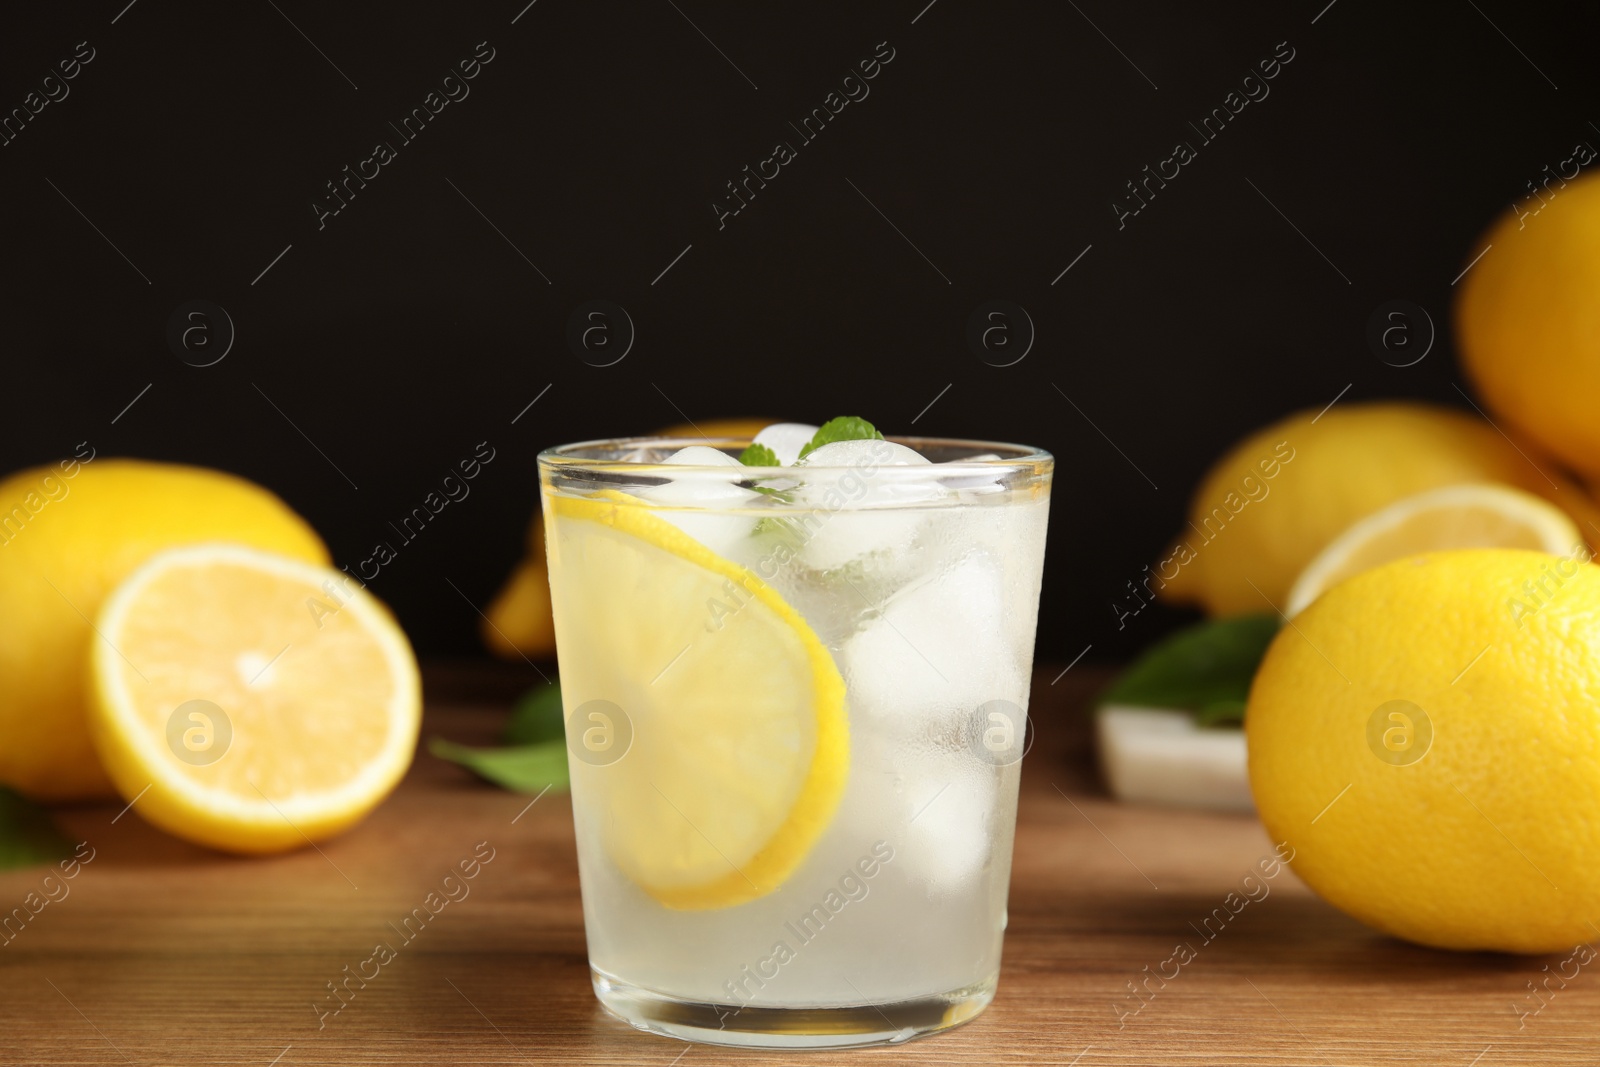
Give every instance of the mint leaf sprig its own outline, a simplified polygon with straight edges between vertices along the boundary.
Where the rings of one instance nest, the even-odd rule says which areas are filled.
[[[821,425],[811,441],[801,448],[798,459],[802,461],[812,452],[825,445],[844,441],[861,440],[883,440],[884,436],[869,422],[861,418],[853,416],[844,416],[832,419]]]
[[[765,445],[753,443],[745,448],[738,458],[740,463],[746,466],[759,467],[777,467],[782,465],[771,448]]]
[[[781,463],[771,448],[765,445],[752,443],[743,450],[738,458],[743,465],[754,467],[781,467]],[[751,483],[750,488],[754,491],[785,503],[791,502],[792,496],[775,487]]]
[[[502,736],[503,747],[473,747],[439,738],[430,739],[428,747],[432,755],[457,763],[489,781],[513,792],[535,794],[549,788],[565,788],[570,782],[565,744],[563,705],[559,685],[552,683],[529,691],[516,704]]]
[[[1242,724],[1250,686],[1256,671],[1281,623],[1274,615],[1253,615],[1203,622],[1179,631],[1146,651],[1101,694],[1096,705],[1117,704],[1187,710],[1201,726]]]
[[[827,421],[820,426],[809,442],[802,446],[797,458],[801,462],[812,452],[825,445],[843,441],[860,440],[883,440],[884,436],[869,422],[856,416],[842,416]],[[752,443],[743,450],[738,458],[742,465],[755,467],[776,467],[783,466],[774,451],[764,444]]]
[[[812,452],[824,445],[842,441],[884,439],[871,423],[858,417],[847,416],[831,419],[820,426],[809,442],[802,446],[797,458],[797,464],[802,461]],[[783,466],[775,452],[768,445],[753,443],[744,449],[738,457],[741,464],[751,467],[767,468]],[[791,502],[791,495],[776,487],[753,484],[753,490],[785,503]]]

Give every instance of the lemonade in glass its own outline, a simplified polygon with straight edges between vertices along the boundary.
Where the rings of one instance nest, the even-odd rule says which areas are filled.
[[[692,1040],[764,1047],[820,1047],[902,1042],[973,1018],[996,993],[1053,461],[1037,448],[913,437],[884,440],[858,418],[815,427],[781,424],[750,440],[623,439],[562,446],[539,459],[584,911],[594,990],[607,1009],[638,1028]]]

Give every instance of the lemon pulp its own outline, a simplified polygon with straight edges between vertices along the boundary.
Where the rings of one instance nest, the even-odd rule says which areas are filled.
[[[656,900],[675,909],[711,909],[735,905],[773,892],[799,866],[832,820],[849,773],[849,733],[844,682],[828,651],[798,612],[747,568],[716,555],[624,494],[609,492],[589,499],[546,494],[549,567],[576,805],[589,810],[616,867]]]
[[[402,631],[383,607],[342,573],[240,546],[213,544],[173,550],[150,559],[113,592],[100,611],[91,662],[91,737],[118,790],[148,820],[180,837],[236,852],[267,852],[297,847],[337,832],[363,817],[396,784],[410,763],[420,723],[420,688],[415,660]]]

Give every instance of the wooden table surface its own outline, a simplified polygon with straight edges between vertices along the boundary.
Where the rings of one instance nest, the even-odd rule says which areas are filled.
[[[1197,1064],[1593,1064],[1600,1061],[1600,975],[1586,972],[1536,999],[1531,992],[1567,954],[1537,959],[1440,953],[1382,938],[1323,904],[1285,871],[1208,942],[1197,929],[1271,848],[1253,818],[1122,806],[1109,801],[1094,772],[1081,705],[1105,677],[1080,666],[1052,686],[1042,670],[1032,702],[1040,739],[1025,761],[1003,973],[995,1004],[967,1027],[894,1049],[774,1054],[691,1046],[637,1032],[604,1014],[589,989],[568,797],[553,793],[536,802],[482,785],[457,768],[422,753],[399,792],[358,829],[324,846],[270,859],[229,858],[168,839],[114,804],[68,809],[59,821],[96,851],[63,898],[46,906],[0,953],[0,1064],[640,1064]],[[425,733],[476,742],[490,739],[522,678],[480,668],[432,671]],[[391,931],[481,841],[494,851],[465,898],[449,905],[334,1017],[327,985],[357,967]],[[0,874],[0,909],[19,905],[47,871]],[[1172,959],[1179,943],[1193,954],[1180,968]]]

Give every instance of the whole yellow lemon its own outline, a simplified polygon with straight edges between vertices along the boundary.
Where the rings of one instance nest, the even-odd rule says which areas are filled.
[[[93,634],[90,623],[104,598],[118,582],[158,550],[201,541],[231,541],[318,563],[328,563],[328,552],[314,530],[272,492],[237,477],[209,469],[125,459],[94,458],[92,451],[73,459],[18,472],[0,482],[0,782],[39,799],[73,799],[114,795],[113,787],[91,745],[87,724],[87,666]]]
[[[536,510],[527,533],[527,555],[517,565],[483,613],[479,634],[488,650],[499,657],[512,660],[525,660],[529,657],[552,659],[555,652],[554,626],[542,515]]]
[[[1600,541],[1600,515],[1591,499],[1533,447],[1515,444],[1477,416],[1438,406],[1405,402],[1343,403],[1326,410],[1296,413],[1247,437],[1213,465],[1192,498],[1186,526],[1170,549],[1150,567],[1142,585],[1172,602],[1197,604],[1211,614],[1221,616],[1282,610],[1295,579],[1326,545],[1355,522],[1396,501],[1423,491],[1463,483],[1501,483],[1541,496],[1568,513],[1587,537]]]
[[[1514,549],[1467,549],[1419,555],[1363,572],[1333,587],[1277,635],[1255,677],[1245,717],[1250,781],[1260,817],[1275,840],[1288,842],[1294,870],[1329,903],[1390,935],[1439,948],[1537,953],[1561,950],[1594,940],[1600,911],[1600,603],[1600,571],[1584,548],[1567,557]]]
[[[1544,192],[1548,200],[1534,199],[1498,221],[1475,247],[1491,246],[1463,279],[1456,307],[1456,330],[1462,363],[1490,409],[1553,454],[1587,475],[1600,477],[1600,329],[1600,178],[1590,175]]]

